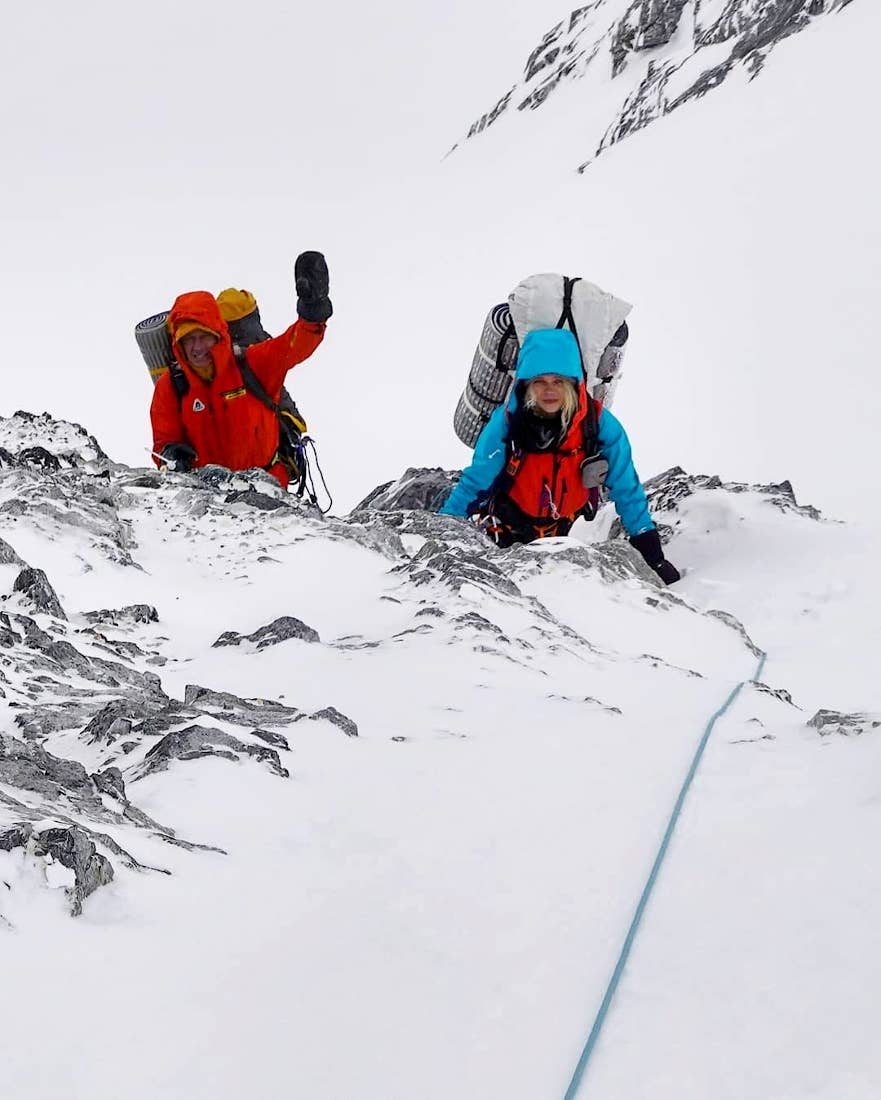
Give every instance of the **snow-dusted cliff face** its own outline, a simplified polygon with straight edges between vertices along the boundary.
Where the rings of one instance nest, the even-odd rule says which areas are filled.
[[[592,0],[552,27],[529,55],[521,77],[497,103],[471,125],[465,140],[475,137],[507,112],[539,109],[559,87],[583,81],[583,123],[571,137],[581,143],[593,131],[597,136],[595,151],[578,167],[580,171],[605,149],[658,118],[720,86],[731,74],[741,71],[750,79],[758,75],[774,47],[818,18],[846,7],[852,0]]]

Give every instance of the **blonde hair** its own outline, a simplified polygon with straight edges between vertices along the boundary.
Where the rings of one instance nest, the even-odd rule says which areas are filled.
[[[567,377],[563,393],[563,401],[560,411],[562,429],[564,433],[569,427],[579,407],[579,398],[577,385],[573,379]],[[542,414],[536,400],[534,388],[535,378],[526,385],[523,403],[525,408],[542,416]]]

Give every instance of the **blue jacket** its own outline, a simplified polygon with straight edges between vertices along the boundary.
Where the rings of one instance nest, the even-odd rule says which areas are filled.
[[[644,491],[634,468],[629,440],[623,427],[610,411],[603,408],[599,417],[598,434],[599,449],[609,466],[606,488],[627,533],[633,536],[654,528]],[[518,405],[514,389],[506,405],[496,409],[478,439],[471,464],[463,471],[459,481],[440,510],[441,514],[466,517],[476,501],[485,501],[507,462],[507,412],[513,412]],[[527,334],[517,360],[516,381],[525,381],[543,374],[558,374],[582,381],[581,358],[572,332],[562,330],[538,330]]]

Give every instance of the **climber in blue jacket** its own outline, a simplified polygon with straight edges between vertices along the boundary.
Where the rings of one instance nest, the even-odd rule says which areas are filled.
[[[665,559],[658,532],[649,512],[645,494],[634,467],[628,438],[618,419],[587,393],[577,341],[568,329],[535,330],[526,335],[518,356],[514,385],[507,403],[496,408],[476,443],[473,460],[440,510],[441,514],[465,517],[474,516],[499,546],[568,534],[577,516],[595,512],[600,486],[604,484],[633,546],[666,585],[681,579],[678,570]]]

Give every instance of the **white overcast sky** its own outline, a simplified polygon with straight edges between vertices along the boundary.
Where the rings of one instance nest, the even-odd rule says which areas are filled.
[[[292,314],[292,258],[305,247],[327,250],[342,317],[353,315],[346,307],[345,276],[352,277],[359,300],[375,294],[383,311],[397,309],[393,274],[383,289],[356,275],[358,258],[379,256],[388,240],[406,236],[394,212],[411,201],[420,176],[436,172],[444,153],[472,120],[506,90],[552,18],[533,0],[494,0],[477,5],[458,0],[431,7],[398,0],[334,4],[160,0],[136,7],[100,0],[76,6],[52,0],[43,4],[17,4],[5,16],[0,48],[0,145],[4,165],[0,180],[0,283],[7,364],[2,412],[45,409],[86,424],[116,458],[135,463],[147,461],[149,384],[131,334],[137,320],[165,307],[182,290],[241,285],[256,289],[270,330],[279,331]],[[348,245],[343,258],[336,238]]]

